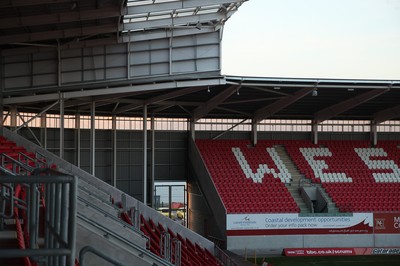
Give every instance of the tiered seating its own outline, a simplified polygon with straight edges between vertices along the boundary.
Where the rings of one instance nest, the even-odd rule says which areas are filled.
[[[400,164],[400,155],[397,142],[382,142],[375,148],[371,148],[368,141],[321,141],[319,145],[314,145],[307,141],[296,141],[292,142],[286,142],[286,148],[289,154],[301,172],[316,183],[321,183],[336,204],[340,211],[345,212],[393,211],[400,211],[400,172],[398,168]]]
[[[141,222],[140,227],[141,231],[150,238],[150,244],[149,248],[151,252],[161,257],[165,257],[161,250],[162,235],[167,232],[170,235],[172,252],[171,256],[173,265],[175,262],[175,244],[176,242],[172,239],[178,240],[181,244],[181,266],[192,265],[205,265],[214,266],[220,265],[214,256],[207,250],[201,247],[197,243],[193,243],[188,239],[183,237],[179,234],[175,234],[173,231],[168,228],[166,229],[160,224],[156,224],[150,219],[145,219],[141,214],[140,219]]]
[[[42,158],[38,159],[36,158],[36,154],[31,152],[27,152],[25,148],[17,146],[14,142],[8,140],[2,136],[0,136],[0,146],[1,166],[7,173],[24,174],[30,174],[30,171],[36,168],[36,167],[45,166],[45,162]],[[28,244],[29,237],[28,232],[27,214],[25,209],[19,209],[15,206],[13,212],[14,216],[15,230],[17,238],[18,248],[22,250],[30,246]],[[25,190],[26,188],[18,184],[14,188],[14,197],[20,199],[24,203],[26,194]],[[21,265],[29,266],[38,264],[31,261],[28,257],[21,258]],[[43,211],[44,204],[43,199],[43,195],[41,193],[40,201],[41,211]],[[20,202],[15,201],[15,204],[22,204]],[[40,230],[39,233],[42,234],[44,230]],[[43,193],[43,190],[40,191]]]
[[[232,140],[197,140],[196,143],[201,153],[203,159],[228,213],[264,213],[268,212],[279,213],[287,213],[300,212],[298,207],[284,183],[290,182],[290,175],[273,147],[276,142],[268,141],[260,141],[256,147],[249,147],[250,141]]]
[[[36,154],[32,152],[27,152],[25,148],[17,146],[14,142],[8,140],[2,136],[0,136],[0,148],[1,162],[1,166],[7,170],[18,173],[23,170],[19,165],[23,165],[33,168],[41,167],[45,166],[45,162],[43,158],[37,158]],[[24,171],[22,172],[25,174],[28,172]]]

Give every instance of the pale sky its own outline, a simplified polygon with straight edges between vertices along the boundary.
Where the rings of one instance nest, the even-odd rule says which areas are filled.
[[[222,43],[222,74],[244,76],[269,77],[314,78],[365,79],[377,79],[400,80],[400,0],[250,0],[242,5],[239,9],[227,22],[224,28]]]

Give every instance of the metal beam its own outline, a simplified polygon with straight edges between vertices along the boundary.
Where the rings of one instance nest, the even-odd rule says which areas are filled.
[[[43,110],[36,114],[34,116],[29,119],[24,123],[14,130],[16,131],[20,130],[20,129],[29,124],[29,122],[30,122],[40,116],[44,113],[45,113],[49,110],[53,108],[54,106],[58,105],[59,101],[56,101],[56,102],[44,108]]]
[[[370,100],[390,90],[387,88],[385,89],[378,89],[372,90],[357,96],[328,107],[319,111],[314,114],[314,119],[318,124],[335,116],[353,108]]]
[[[400,117],[400,105],[380,111],[373,114],[373,119],[376,124],[379,124],[388,120],[394,119],[395,118]]]
[[[0,44],[19,43],[40,41],[53,39],[70,38],[85,36],[90,35],[96,35],[100,34],[117,32],[118,28],[115,23],[111,23],[113,24],[109,24],[98,26],[85,27],[60,30],[48,31],[42,32],[38,32],[19,34],[14,34],[3,36],[0,40]]]
[[[64,110],[64,102],[63,93],[60,93],[59,98],[60,117],[59,134],[59,155],[61,159],[64,159],[64,154],[65,132]]]
[[[95,161],[95,150],[96,152],[95,145],[96,141],[95,140],[95,124],[96,118],[95,114],[96,110],[96,105],[95,101],[92,101],[91,114],[91,120],[90,137],[90,173],[93,175],[95,175],[95,166],[96,168]]]
[[[81,124],[81,116],[79,112],[75,114],[75,122],[76,134],[75,138],[76,146],[76,164],[79,169],[81,166]]]
[[[147,160],[147,105],[144,105],[143,108],[143,203],[147,206]]]
[[[215,109],[222,110],[226,112],[239,114],[247,117],[251,117],[253,115],[250,113],[244,112],[228,108],[223,108],[225,107],[217,106],[219,107],[215,107]]]
[[[139,14],[155,12],[170,11],[189,8],[202,7],[213,5],[229,4],[234,3],[241,3],[247,1],[245,0],[200,0],[202,1],[196,0],[186,0],[184,1],[164,2],[158,3],[139,5],[132,6],[128,6],[127,11],[127,15],[135,15]]]
[[[153,40],[160,39],[165,39],[173,37],[190,36],[202,34],[212,33],[216,30],[212,27],[201,27],[200,29],[193,27],[181,26],[183,27],[173,27],[166,29],[156,29],[147,31],[143,31],[127,32],[122,34],[121,41],[125,43],[130,42],[136,42]]]
[[[46,14],[31,16],[22,17],[18,17],[13,19],[5,18],[0,19],[0,29],[5,29],[21,27],[27,27],[43,25],[55,24],[72,22],[90,20],[96,20],[104,18],[117,17],[121,14],[121,10],[118,6],[116,7],[109,7],[100,9],[96,9],[79,11],[72,11],[60,13]]]
[[[264,119],[265,119],[276,113],[290,105],[312,92],[313,88],[304,88],[291,95],[285,97],[257,110],[254,114],[253,120],[257,123],[258,123]]]
[[[152,111],[154,113],[158,113],[164,110],[166,110],[176,105],[167,105],[165,106],[161,106],[157,108]]]
[[[157,28],[166,28],[175,26],[192,24],[201,23],[208,23],[209,21],[226,19],[230,17],[234,12],[232,11],[225,14],[217,13],[197,15],[186,16],[180,17],[168,18],[149,20],[142,21],[138,22],[124,23],[123,26],[123,30],[129,31],[130,30],[141,30]]]
[[[50,4],[58,4],[62,3],[71,2],[71,0],[37,0],[33,1],[31,0],[2,0],[0,3],[0,8],[12,8],[17,7],[28,6]]]
[[[284,97],[280,96],[278,97],[272,97],[266,98],[268,97],[262,98],[251,99],[243,100],[230,101],[226,101],[223,103],[220,104],[222,105],[241,104],[246,103],[259,102],[274,101],[279,100],[283,98]]]
[[[116,87],[99,89],[73,91],[64,93],[64,99],[78,98],[83,97],[88,97],[112,94],[119,94],[137,92],[143,91],[160,90],[189,87],[200,86],[204,86],[225,85],[225,78],[214,78],[216,79],[193,80],[179,81],[175,81],[159,83],[154,84],[154,83],[140,85],[136,85]],[[53,93],[49,94],[45,94],[26,96],[4,98],[3,105],[8,105],[26,103],[41,102],[45,101],[58,100],[58,93]]]
[[[142,103],[135,103],[131,104],[118,108],[115,112],[115,114],[117,114],[125,112],[141,107],[142,105],[146,105],[155,104],[161,101],[164,101],[173,98],[178,97],[195,92],[202,90],[204,90],[204,87],[193,87],[191,88],[176,90],[163,94],[154,97],[146,100]]]
[[[113,115],[112,118],[112,154],[113,158],[112,169],[112,174],[111,185],[115,187],[117,187],[117,119],[115,115]]]
[[[196,108],[193,113],[194,120],[196,121],[203,117],[204,116],[228,98],[240,88],[240,86],[234,85],[226,89],[221,92],[202,105]]]

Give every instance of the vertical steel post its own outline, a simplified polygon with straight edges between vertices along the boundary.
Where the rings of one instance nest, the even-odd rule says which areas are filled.
[[[42,145],[43,148],[47,149],[47,115],[48,114],[44,113],[40,116],[40,141]]]
[[[35,244],[36,234],[36,228],[38,225],[38,217],[36,211],[37,197],[36,188],[36,184],[30,184],[29,191],[29,210],[30,216],[28,221],[29,223],[29,228],[30,244],[30,248],[32,249],[36,248],[36,242]]]
[[[59,147],[60,151],[59,152],[62,159],[64,158],[64,94],[62,93],[59,94],[60,112],[60,142]]]
[[[69,209],[68,203],[68,199],[69,193],[68,184],[63,183],[62,185],[61,192],[61,202],[60,206],[61,210],[60,217],[60,237],[63,242],[68,243],[68,207]],[[64,256],[60,256],[59,261],[59,265],[65,266],[66,261]]]
[[[17,107],[15,106],[11,106],[10,111],[10,128],[14,130],[16,129],[17,125]]]
[[[177,266],[181,266],[181,242],[176,238],[174,238],[173,241],[175,248],[175,265]],[[172,258],[171,261],[172,263]]]
[[[256,120],[254,119],[252,119],[251,135],[251,139],[253,146],[256,146],[258,141],[258,135],[257,126],[258,124]]]
[[[70,187],[69,208],[68,225],[70,226],[68,229],[68,247],[71,251],[70,255],[67,259],[67,265],[70,266],[74,266],[75,255],[76,251],[76,217],[77,209],[76,211],[77,205],[77,188],[78,180],[76,176],[74,176],[74,181],[73,183]]]
[[[61,188],[61,184],[57,183],[56,185],[55,183],[55,190],[56,190],[55,194],[55,198],[53,199],[55,203],[55,212],[53,213],[54,219],[54,224],[53,233],[57,235],[59,235],[60,231],[61,217],[61,207],[62,209],[61,200],[61,194],[62,190]],[[55,236],[54,240],[54,244],[53,244],[56,249],[60,247],[59,242],[60,244],[59,239],[58,240]],[[53,256],[53,265],[57,266],[59,265],[59,261],[57,257]]]
[[[195,121],[192,117],[190,120],[190,133],[193,140],[194,142],[195,140]]]
[[[75,115],[75,119],[76,137],[76,164],[78,168],[80,168],[81,160],[81,124],[80,126],[81,118],[80,113],[78,113]]]
[[[112,171],[112,180],[111,185],[115,187],[117,186],[117,132],[116,117],[114,114],[112,117],[112,152],[113,156]]]
[[[91,119],[90,138],[90,173],[93,175],[95,175],[95,103],[92,99],[91,106]]]
[[[143,202],[146,206],[147,204],[147,105],[144,105],[143,108]]]
[[[372,146],[375,147],[377,144],[377,123],[375,121],[371,121],[370,132],[370,138]]]
[[[318,125],[317,121],[312,121],[312,140],[313,144],[318,144]]]
[[[155,199],[154,191],[155,173],[155,122],[154,113],[151,118],[151,173],[150,192],[150,201],[151,205],[154,209],[155,205],[154,203]]]

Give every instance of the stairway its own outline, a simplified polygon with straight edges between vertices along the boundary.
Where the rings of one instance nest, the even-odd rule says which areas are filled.
[[[287,183],[286,186],[291,195],[300,209],[300,213],[310,213],[310,211],[306,204],[299,193],[299,183],[301,178],[303,178],[303,175],[299,172],[297,168],[293,162],[290,158],[285,149],[282,145],[274,145],[274,148],[282,161],[291,175],[291,181],[288,185]]]
[[[324,188],[323,188],[321,184],[316,184],[316,186],[319,191],[327,203],[327,212],[330,213],[338,213],[339,211],[339,210],[336,206],[336,205],[332,200],[332,199],[328,194]]]
[[[4,129],[10,142],[18,143],[19,146],[28,147],[44,156],[47,162],[57,167],[57,171],[70,175],[78,176],[77,215],[76,226],[76,255],[78,256],[79,251],[88,245],[127,265],[136,265],[140,266],[155,265],[172,265],[169,261],[159,257],[154,254],[147,249],[147,244],[149,240],[139,229],[132,226],[121,220],[120,214],[124,211],[134,207],[135,212],[143,214],[147,219],[149,218],[160,223],[189,240],[197,244],[211,252],[213,251],[214,244],[186,228],[163,216],[156,211],[139,202],[135,199],[125,194],[121,191],[100,180],[63,160],[17,135]],[[88,266],[97,265],[104,265],[104,260],[89,254],[90,258],[87,262]],[[4,262],[1,260],[0,265],[9,265]],[[20,265],[16,261],[10,265]],[[124,207],[123,211],[120,207]]]

